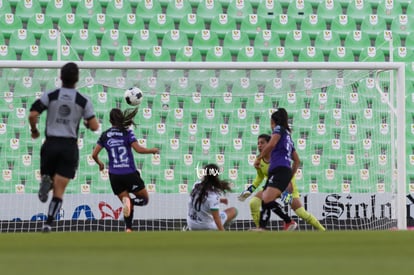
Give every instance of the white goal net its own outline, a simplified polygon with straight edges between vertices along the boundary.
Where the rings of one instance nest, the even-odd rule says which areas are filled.
[[[101,127],[96,133],[88,131],[82,126],[79,130],[80,163],[76,177],[67,188],[61,210],[57,217],[55,231],[115,231],[124,230],[120,201],[112,193],[107,172],[101,173],[90,156],[100,132],[110,126],[108,117],[110,109],[116,107],[123,109],[127,107],[123,97],[125,89],[136,85],[145,93],[136,120],[139,125],[134,130],[140,145],[161,148],[160,155],[136,155],[135,159],[150,194],[150,203],[144,207],[135,207],[134,226],[140,230],[180,230],[185,224],[187,200],[193,184],[197,179],[197,167],[214,162],[224,169],[221,177],[232,182],[233,192],[228,194],[229,204],[238,208],[239,215],[229,230],[248,230],[253,226],[248,201],[239,202],[236,197],[257,175],[252,165],[257,151],[257,136],[263,133],[271,134],[269,115],[279,107],[287,108],[293,131],[293,139],[301,160],[300,168],[296,176],[303,206],[329,230],[373,230],[397,228],[406,229],[406,192],[413,192],[406,178],[405,103],[404,64],[396,63],[255,63],[223,63],[93,62],[77,62],[82,72],[77,88],[91,99]],[[31,139],[27,117],[32,103],[42,92],[60,87],[58,72],[63,62],[20,62],[0,62],[0,156],[2,177],[0,183],[0,228],[2,232],[23,232],[40,230],[47,213],[47,205],[40,202],[37,197],[39,182],[39,151],[43,138],[45,114],[40,117],[39,128],[43,137],[35,141]],[[289,206],[284,206],[287,213],[298,222],[300,230],[312,230],[311,226],[302,221]],[[281,230],[282,219],[272,215],[271,230]]]

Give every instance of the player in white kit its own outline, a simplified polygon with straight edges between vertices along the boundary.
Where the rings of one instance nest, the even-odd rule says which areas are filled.
[[[224,192],[231,190],[227,181],[220,180],[219,176],[220,172],[219,167],[214,164],[208,164],[203,169],[202,178],[200,182],[196,182],[190,195],[188,206],[187,225],[190,230],[224,230],[224,226],[230,223],[237,215],[237,209],[234,207],[230,207],[222,211],[219,209],[220,203],[228,204],[227,198],[223,197]]]

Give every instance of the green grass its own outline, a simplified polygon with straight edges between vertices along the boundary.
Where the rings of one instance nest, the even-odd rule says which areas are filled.
[[[112,274],[192,274],[196,275],[247,274],[255,275],[270,274],[365,274],[412,274],[414,267],[413,258],[414,240],[414,231],[338,231],[336,232],[135,232],[130,234],[97,232],[87,233],[56,233],[46,234],[36,233],[0,234],[0,258],[1,274]]]

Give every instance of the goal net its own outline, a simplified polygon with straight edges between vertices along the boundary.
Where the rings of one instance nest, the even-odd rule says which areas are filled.
[[[197,177],[197,169],[208,163],[215,163],[222,167],[221,178],[231,180],[233,191],[228,194],[229,204],[236,207],[239,214],[229,230],[248,230],[253,226],[248,200],[239,203],[237,196],[256,178],[256,170],[252,167],[257,151],[257,136],[263,133],[270,134],[270,114],[282,106],[287,109],[293,130],[292,137],[302,162],[295,178],[304,208],[314,215],[328,230],[377,230],[406,227],[406,192],[413,192],[406,178],[405,163],[405,99],[404,66],[399,63],[242,63],[225,63],[91,62],[78,62],[81,72],[77,88],[92,100],[101,128],[96,132],[90,132],[81,125],[79,132],[80,163],[76,178],[69,183],[54,229],[60,231],[123,231],[124,226],[120,202],[111,190],[107,170],[101,172],[90,156],[101,131],[110,127],[108,115],[111,108],[128,108],[123,97],[125,89],[136,85],[145,93],[136,120],[139,124],[134,130],[140,145],[161,148],[160,155],[135,155],[135,159],[150,194],[150,203],[144,207],[136,207],[134,215],[134,228],[141,230],[181,230],[185,223],[189,193]],[[4,62],[0,63],[0,114],[0,156],[2,177],[0,183],[0,226],[2,232],[39,231],[46,216],[48,204],[41,203],[38,199],[40,146],[44,140],[45,113],[39,118],[40,139],[32,141],[27,118],[31,104],[42,92],[60,87],[59,70],[63,62]],[[300,219],[289,205],[283,208],[298,222],[300,230],[313,230],[311,226]],[[282,220],[273,214],[271,221],[271,230],[281,230]],[[107,161],[106,154],[101,154],[102,160]]]

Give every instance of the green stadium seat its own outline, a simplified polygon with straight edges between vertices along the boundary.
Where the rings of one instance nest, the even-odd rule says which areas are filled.
[[[348,6],[346,11],[348,16],[354,19],[357,24],[361,24],[361,23],[367,15],[372,14],[373,14],[373,12],[371,6],[368,2],[360,1],[352,1]]]
[[[152,18],[157,16],[157,15],[162,13],[162,8],[159,2],[160,1],[156,1],[152,0],[150,1],[142,1],[138,3],[136,10],[136,14],[138,18],[142,18],[144,21],[144,23],[149,23],[149,22]]]
[[[48,59],[48,57],[45,49],[42,48],[37,45],[33,44],[35,45],[30,45],[24,49],[23,50],[21,56],[21,60],[35,60],[39,61],[42,60],[47,61]]]
[[[93,0],[91,1],[84,1],[80,0],[76,5],[76,15],[82,19],[84,23],[88,23],[91,18],[97,14],[101,14],[102,12],[102,8],[101,3],[102,1]]]
[[[138,50],[141,55],[145,54],[147,51],[153,49],[151,48],[158,45],[158,41],[157,37],[155,33],[149,30],[145,29],[140,29],[133,37],[131,43],[132,47]]]
[[[114,61],[141,61],[141,59],[139,51],[135,48],[127,45],[122,45],[124,46],[121,46],[120,50],[116,51],[114,55]]]
[[[292,52],[290,48],[286,48],[281,46],[280,47],[276,47],[270,50],[269,53],[268,58],[268,62],[292,62],[294,61],[294,57]]]
[[[0,6],[0,15],[3,15],[8,13],[12,13],[11,7],[9,1],[1,1]]]
[[[80,59],[77,53],[74,49],[67,45],[61,45],[60,55],[60,59],[59,60],[68,61],[73,61],[80,60]],[[58,60],[58,54],[56,49],[52,53],[52,60]]]
[[[263,92],[264,88],[272,79],[276,77],[276,72],[273,70],[251,70],[250,73],[250,78],[255,80],[258,84],[259,85],[263,85],[263,90],[258,89],[258,92]]]
[[[204,20],[195,14],[193,13],[189,13],[182,17],[179,24],[179,29],[181,32],[186,34],[189,39],[193,39],[196,34],[201,31],[205,29],[205,25]]]
[[[206,54],[208,50],[214,47],[219,45],[219,39],[216,33],[206,29],[202,29],[197,33],[196,34],[193,39],[193,47],[199,49],[200,53],[204,55]]]
[[[240,30],[243,32],[247,33],[250,39],[255,39],[256,35],[262,33],[263,30],[267,30],[267,25],[265,19],[260,17],[256,14],[249,14],[248,16],[244,18],[241,22]]]
[[[58,38],[59,32],[55,29],[47,29],[40,38],[39,44],[41,48],[45,49],[48,54],[53,54],[57,49]],[[62,40],[60,41],[64,41],[64,39],[63,34],[61,38]]]
[[[144,23],[142,19],[143,18],[138,17],[133,13],[128,13],[130,14],[125,14],[121,17],[118,25],[118,29],[123,31],[126,35],[128,39],[132,39],[134,35],[142,29],[145,29]]]
[[[220,83],[222,83],[222,82],[229,86],[230,86],[237,82],[240,82],[240,79],[245,78],[247,78],[245,70],[221,70],[219,75]],[[222,94],[223,92],[219,93]]]
[[[105,13],[107,16],[112,18],[114,23],[117,24],[119,23],[121,19],[125,14],[129,14],[132,13],[132,9],[130,4],[129,1],[112,1],[108,2],[107,7],[106,5]]]
[[[217,77],[212,77],[203,83],[201,83],[201,92],[202,94],[215,95],[215,96],[219,95],[223,95],[223,91],[227,91],[227,87],[226,82]]]
[[[211,20],[210,29],[210,31],[216,33],[219,39],[224,39],[227,33],[237,29],[237,25],[235,19],[230,17],[226,14],[220,14],[216,16]]]
[[[104,48],[100,46],[96,45],[92,45],[84,51],[83,56],[83,61],[110,61],[110,57],[108,51]]]
[[[81,29],[84,29],[84,23],[81,17],[80,18],[77,14],[71,13],[69,13],[59,19],[58,24],[59,27],[65,36],[70,40],[73,35],[73,34],[77,32]],[[52,27],[46,29],[53,29],[53,24]]]
[[[264,61],[263,59],[263,55],[261,51],[254,48],[255,47],[249,46],[245,46],[247,47],[242,48],[237,55],[237,61],[242,62],[260,62]]]
[[[246,104],[248,98],[250,93],[251,94],[257,91],[257,82],[254,80],[245,76],[242,76],[234,81],[232,84],[231,92],[233,97],[232,101],[237,104],[236,108],[245,108],[245,106],[241,106],[240,101],[242,101]],[[244,71],[240,71],[241,74]],[[223,79],[222,76],[219,78]]]
[[[351,33],[358,29],[357,28],[357,27],[354,19],[346,14],[342,14],[338,15],[333,19],[331,24],[331,28],[330,28],[332,32],[338,33],[341,39],[345,39],[349,33]]]
[[[114,94],[123,96],[123,93],[125,89],[129,87],[126,84],[125,78],[122,75],[122,70],[118,69],[106,69],[102,70],[96,70],[95,75],[95,80],[100,82],[99,83],[99,84],[103,84],[108,87],[108,91],[107,89],[108,94]]]
[[[79,55],[83,55],[86,50],[91,46],[93,45],[97,45],[97,39],[94,33],[89,31],[88,29],[80,29],[79,31],[73,34],[70,45]]]
[[[311,46],[311,41],[308,35],[302,31],[300,30],[294,30],[290,32],[289,32],[286,37],[284,47],[290,49],[294,55],[298,55],[301,50],[306,47]]]
[[[401,46],[401,40],[399,36],[400,35],[394,34],[391,32],[393,31],[385,30],[377,36],[374,42],[374,46],[378,49],[380,49],[385,53],[383,54],[389,55],[390,46],[392,46],[394,49]],[[410,44],[406,42],[412,36],[408,36],[405,42],[406,46]],[[389,44],[392,39],[392,45]]]
[[[233,18],[237,21],[235,22],[239,24],[251,14],[253,14],[253,9],[250,3],[250,1],[231,1],[228,6],[226,12],[228,16]]]
[[[29,0],[27,1],[19,1],[16,6],[15,9],[15,15],[19,17],[20,18],[22,22],[26,23],[31,17],[38,13],[42,13],[42,9],[39,2],[35,0]]]
[[[47,31],[48,29],[52,29],[53,27],[53,23],[51,18],[41,13],[37,13],[39,14],[36,14],[30,18],[29,19],[27,23],[26,29],[30,31],[34,34],[36,39],[40,39],[43,33]]]
[[[342,47],[339,47],[332,49],[328,57],[328,61],[331,62],[354,62],[355,60],[355,58],[352,49],[350,49],[340,46]]]
[[[263,55],[267,56],[268,55],[270,50],[274,48],[282,46],[278,35],[274,34],[271,30],[263,30],[257,34],[254,40],[254,48],[261,51]]]
[[[17,29],[11,34],[9,42],[9,47],[13,48],[17,54],[21,54],[22,51],[27,47],[31,45],[35,45],[36,43],[36,39],[33,33],[32,32],[25,29]]]
[[[185,46],[177,51],[176,53],[175,60],[177,62],[192,62],[190,61],[197,62],[201,62],[202,60],[202,58],[201,53],[199,49],[191,46]],[[189,71],[192,72],[193,70]]]
[[[391,24],[393,19],[397,17],[401,14],[403,14],[403,10],[399,1],[381,1],[381,3],[377,6],[377,10],[376,13],[379,17],[384,18],[387,24]],[[413,14],[408,10],[407,10],[407,14]]]
[[[3,15],[0,15],[0,29],[2,33],[4,38],[8,39],[12,34],[15,30],[24,28],[21,19],[13,14],[14,13],[7,13]]]
[[[39,83],[39,85],[43,85],[46,86],[48,82],[51,82],[51,79],[55,79],[55,78],[59,79],[59,70],[55,69],[39,69],[33,71],[33,80],[38,81]],[[72,59],[70,60],[75,60],[73,59]]]
[[[285,14],[280,14],[275,17],[271,23],[271,30],[278,35],[280,39],[285,39],[289,32],[298,28],[297,27],[295,20],[289,16]]]
[[[298,61],[303,62],[324,62],[324,55],[321,49],[311,46],[307,46],[309,47],[304,48],[299,52]]]
[[[50,1],[47,5],[45,9],[45,14],[51,17],[54,23],[58,23],[59,20],[67,14],[72,13],[72,9],[70,1],[53,0],[55,1]]]
[[[344,42],[344,46],[348,49],[352,50],[352,51],[355,55],[359,55],[363,49],[365,49],[371,46],[371,41],[368,34],[358,30],[352,31],[354,32],[349,33]]]
[[[394,18],[391,24],[391,30],[393,34],[398,34],[401,38],[405,38],[409,36],[414,30],[414,28],[412,22],[414,22],[414,17],[410,14],[411,15],[405,14],[400,14],[398,17]]]
[[[301,28],[302,32],[306,33],[309,35],[310,39],[314,40],[320,33],[327,29],[325,21],[319,18],[320,17],[316,14],[310,14],[303,19],[301,24]]]
[[[96,15],[92,17],[89,21],[88,26],[88,30],[95,35],[97,39],[101,39],[104,33],[108,30],[115,29],[113,20],[111,17],[107,16],[104,14],[96,14]]]
[[[295,0],[297,1],[291,1],[288,6],[287,8],[287,12],[286,12],[289,17],[294,19],[297,23],[301,22],[304,18],[308,17],[309,15],[313,13],[313,9],[311,3],[308,1]]]
[[[179,32],[181,31],[177,29],[173,29],[171,30],[165,34],[162,40],[162,46],[163,48],[168,50],[172,55],[175,55],[179,50],[184,48],[185,46],[189,46],[189,42],[187,37],[185,33]]]
[[[211,1],[202,1],[197,7],[197,12],[196,10],[197,15],[203,19],[205,23],[209,24],[214,18],[217,15],[223,14],[223,9],[221,3],[217,0],[213,0]]]
[[[0,47],[0,60],[17,60],[17,58],[15,50],[12,48],[11,48],[4,44],[1,44]]]
[[[273,0],[269,0],[267,1],[260,1],[256,11],[256,14],[265,20],[267,24],[270,24],[278,15],[283,13],[283,10],[281,6],[279,1]]]
[[[184,16],[185,18],[188,14],[192,14],[192,9],[191,4],[189,1],[175,0],[173,1],[169,1],[167,6],[166,9],[166,15],[170,17],[174,20],[175,23],[179,23]]]
[[[330,30],[324,30],[316,36],[314,44],[316,48],[320,49],[325,55],[329,55],[332,49],[336,49],[336,48],[341,46],[341,40],[339,36],[337,33]]]
[[[107,49],[110,55],[114,55],[115,53],[116,52],[120,50],[122,46],[127,46],[128,44],[128,40],[126,35],[124,32],[117,29],[106,30],[102,37],[101,42],[101,46],[106,49]]]
[[[171,30],[175,29],[174,19],[170,17],[165,14],[157,14],[157,15],[153,17],[150,21],[148,25],[148,29],[152,32],[155,33],[158,39],[162,39],[164,35],[170,31]]]
[[[387,24],[384,18],[379,16],[376,14],[370,14],[364,19],[363,20],[360,27],[360,30],[368,35],[370,39],[374,39],[381,34],[387,29]]]
[[[241,49],[245,47],[250,45],[250,41],[248,36],[247,33],[242,32],[239,30],[233,30],[225,35],[223,42],[223,47],[229,49],[232,55],[237,55]]]
[[[144,61],[171,61],[171,57],[169,52],[168,50],[163,48],[160,46],[154,46],[149,50],[147,51],[144,57]]]
[[[385,56],[381,49],[377,49],[374,47],[363,48],[359,56],[359,62],[385,62]]]
[[[232,57],[231,53],[229,49],[221,46],[214,46],[207,51],[205,61],[212,62],[212,61],[221,62],[228,62],[232,61]]]
[[[326,23],[331,24],[332,22],[338,15],[343,13],[342,11],[342,7],[339,1],[320,1],[320,2],[317,8],[317,12],[319,19],[324,20]]]

